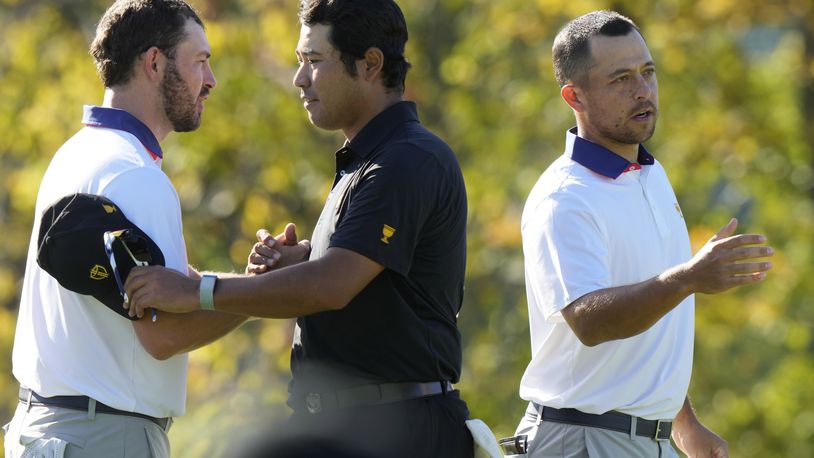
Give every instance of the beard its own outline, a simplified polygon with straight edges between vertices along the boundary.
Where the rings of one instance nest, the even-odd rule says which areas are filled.
[[[646,131],[638,131],[617,126],[613,128],[601,125],[596,127],[600,134],[609,139],[621,144],[640,144],[650,139],[654,133],[656,125],[655,118],[653,122]]]
[[[163,79],[161,85],[161,98],[163,102],[165,113],[172,125],[175,132],[188,132],[196,130],[200,125],[201,121],[201,117],[197,110],[197,97],[190,96],[190,92],[188,87],[183,80],[176,67],[173,60],[170,59]]]

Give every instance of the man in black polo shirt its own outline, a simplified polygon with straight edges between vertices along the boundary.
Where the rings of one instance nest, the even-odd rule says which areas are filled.
[[[127,283],[131,313],[140,314],[143,307],[152,306],[172,311],[208,308],[263,317],[298,317],[291,360],[292,368],[289,403],[294,410],[291,424],[298,433],[339,445],[352,454],[375,456],[473,456],[472,438],[465,425],[469,410],[450,385],[459,380],[461,365],[461,339],[456,323],[462,300],[465,264],[466,193],[461,172],[451,148],[419,124],[415,103],[403,101],[404,81],[409,65],[403,55],[407,32],[403,14],[393,0],[304,0],[300,8],[301,34],[296,53],[301,64],[294,78],[310,120],[321,129],[342,130],[348,141],[335,155],[337,171],[332,190],[315,229],[309,261],[266,273],[277,258],[272,252],[296,240],[276,240],[263,231],[250,259],[249,271],[261,276],[234,278],[209,279],[200,282],[152,268],[132,271]]]

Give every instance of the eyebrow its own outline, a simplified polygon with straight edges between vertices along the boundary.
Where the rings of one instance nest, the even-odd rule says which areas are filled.
[[[631,69],[629,68],[622,68],[614,71],[607,75],[608,78],[614,78],[625,74],[631,71]],[[644,64],[644,67],[655,67],[655,65],[653,61],[649,61]]]
[[[320,56],[323,54],[311,48],[303,48],[302,50],[298,50],[295,52],[299,55],[306,57],[316,56]]]

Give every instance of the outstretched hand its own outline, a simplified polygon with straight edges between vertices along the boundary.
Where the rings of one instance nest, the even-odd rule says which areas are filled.
[[[248,259],[246,274],[260,274],[275,269],[293,265],[308,259],[311,247],[309,240],[297,241],[296,226],[292,223],[288,223],[285,228],[284,232],[274,238],[266,229],[259,229],[256,234],[258,241],[253,247]]]
[[[757,261],[757,259],[772,256],[774,252],[770,246],[766,246],[766,237],[759,234],[746,234],[734,235],[738,223],[737,219],[733,218],[719,232],[708,241],[690,261],[683,266],[684,272],[687,276],[692,292],[711,293],[719,293],[735,287],[759,282],[766,278],[766,272],[771,269],[772,265],[769,261]]]
[[[200,309],[200,302],[198,292],[199,281],[177,271],[161,266],[148,266],[144,267],[134,267],[130,272],[124,286],[130,300],[123,305],[128,310],[131,317],[142,317],[146,309],[150,308],[175,313],[189,312]]]

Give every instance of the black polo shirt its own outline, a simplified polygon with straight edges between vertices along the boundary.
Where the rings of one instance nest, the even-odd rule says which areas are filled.
[[[448,381],[458,382],[461,368],[461,340],[456,321],[462,303],[466,250],[465,230],[467,206],[464,182],[456,157],[448,146],[419,123],[415,103],[399,102],[373,118],[353,140],[336,153],[337,171],[332,189],[313,234],[311,260],[324,256],[329,247],[338,247],[354,251],[383,265],[385,269],[341,310],[318,313],[298,319],[292,352],[292,393],[295,397],[311,390],[333,389],[367,383]]]

